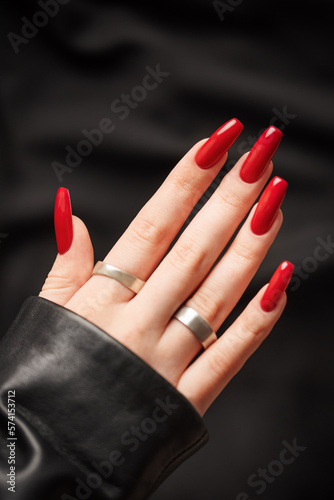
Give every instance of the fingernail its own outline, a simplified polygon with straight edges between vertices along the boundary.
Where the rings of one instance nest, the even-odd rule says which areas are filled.
[[[240,176],[243,181],[249,183],[253,183],[259,179],[264,172],[268,164],[271,160],[277,150],[283,135],[281,131],[274,126],[270,126],[259,138],[252,148],[243,165],[240,171]]]
[[[72,215],[70,198],[69,191],[64,188],[59,188],[57,193],[54,212],[54,221],[56,238],[57,242],[57,246],[59,254],[63,254],[67,252],[72,244],[73,236],[73,230]]]
[[[287,188],[287,182],[281,178],[276,176],[271,181],[266,188],[260,198],[251,222],[251,229],[254,234],[259,235],[263,235],[269,230],[273,223],[277,213],[283,201]]]
[[[260,304],[262,309],[266,312],[270,312],[274,310],[280,299],[282,295],[286,289],[291,279],[293,272],[294,268],[293,264],[288,261],[284,261],[277,269],[272,277],[264,294],[261,300]]]
[[[231,119],[214,132],[211,136],[198,151],[195,157],[195,160],[198,166],[203,169],[208,169],[218,162],[235,141],[240,134],[243,128],[243,126],[239,120],[235,119]]]

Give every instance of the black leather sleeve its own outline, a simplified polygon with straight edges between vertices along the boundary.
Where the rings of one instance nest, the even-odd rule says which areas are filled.
[[[208,433],[201,417],[187,400],[162,377],[124,346],[97,327],[71,311],[39,297],[31,297],[26,300],[14,322],[0,344],[0,499],[32,500],[117,499],[138,500],[147,498],[174,469],[203,445],[208,439]]]

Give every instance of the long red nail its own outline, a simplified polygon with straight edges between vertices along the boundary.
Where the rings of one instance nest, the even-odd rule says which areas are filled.
[[[274,126],[270,126],[259,138],[252,148],[243,165],[240,171],[240,176],[243,181],[249,183],[253,183],[259,179],[264,172],[268,164],[273,157],[281,141],[283,135],[281,131]]]
[[[291,279],[293,272],[294,268],[293,264],[288,261],[284,261],[277,269],[272,277],[266,290],[261,300],[260,304],[262,309],[266,312],[270,312],[274,310],[280,299],[282,295],[286,289]]]
[[[72,244],[73,236],[73,230],[72,215],[70,198],[68,189],[63,188],[59,188],[56,198],[54,213],[54,221],[57,244],[59,254],[63,254],[67,252]]]
[[[269,230],[273,223],[277,213],[283,201],[287,188],[287,182],[279,177],[274,177],[268,185],[260,198],[251,222],[251,229],[254,234],[259,235],[265,234]]]
[[[240,134],[243,128],[243,126],[239,120],[235,119],[231,119],[214,132],[211,136],[198,151],[195,157],[195,160],[198,166],[203,169],[208,169],[218,162],[235,141]]]

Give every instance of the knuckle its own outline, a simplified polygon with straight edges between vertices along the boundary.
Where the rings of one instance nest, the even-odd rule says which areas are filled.
[[[256,261],[260,254],[259,250],[254,247],[250,242],[247,243],[246,241],[242,242],[236,240],[232,246],[231,249],[234,254],[236,258],[236,260],[240,260],[240,259],[253,262]]]
[[[189,194],[196,194],[197,191],[191,178],[189,175],[184,175],[175,173],[171,179],[171,187],[172,191],[176,192],[179,197],[180,194],[180,190],[182,193]]]
[[[207,360],[211,374],[216,378],[221,379],[226,377],[229,372],[230,368],[229,369],[230,364],[226,358],[226,356],[216,345],[210,354],[207,359]]]
[[[132,231],[131,240],[138,244],[141,248],[145,244],[149,244],[153,246],[160,245],[165,237],[165,232],[160,223],[154,220],[144,216],[140,216],[137,220],[135,220],[132,226]]]
[[[178,271],[183,270],[188,270],[186,271],[197,273],[200,269],[205,258],[204,252],[197,248],[197,247],[193,242],[188,240],[189,241],[177,242],[170,254],[170,261],[172,264]]]
[[[238,337],[240,341],[242,341],[247,338],[252,337],[258,337],[264,329],[263,324],[262,318],[261,314],[255,311],[256,310],[252,310],[243,318],[242,316],[240,319],[240,324],[238,330]]]
[[[41,291],[43,292],[51,290],[56,290],[61,291],[72,290],[74,285],[72,280],[66,277],[58,276],[54,275],[50,273],[47,277],[45,281]]]
[[[208,288],[200,288],[196,293],[193,299],[195,309],[205,318],[207,322],[211,325],[213,321],[220,315],[222,308],[222,304],[221,297]]]
[[[198,183],[198,179],[185,174],[175,174],[171,178],[170,188],[172,197],[176,196],[183,199],[183,208],[180,210],[183,210],[185,215],[187,213],[189,208],[193,208],[200,196],[201,192],[199,191],[200,187]]]
[[[243,198],[239,195],[241,194],[234,191],[235,190],[229,188],[223,184],[217,189],[215,195],[215,199],[218,204],[224,208],[227,207],[226,206],[235,210],[241,210],[244,206],[245,203]]]

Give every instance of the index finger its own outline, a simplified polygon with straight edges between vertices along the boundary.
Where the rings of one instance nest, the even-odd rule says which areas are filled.
[[[158,190],[140,211],[125,232],[103,261],[109,263],[145,281],[150,276],[161,260],[197,202],[215,178],[226,159],[226,152],[241,133],[243,126],[238,120],[232,119],[221,127],[207,140],[200,141],[185,155],[171,172]],[[115,282],[115,286],[119,286],[120,300],[127,300],[132,292]]]

